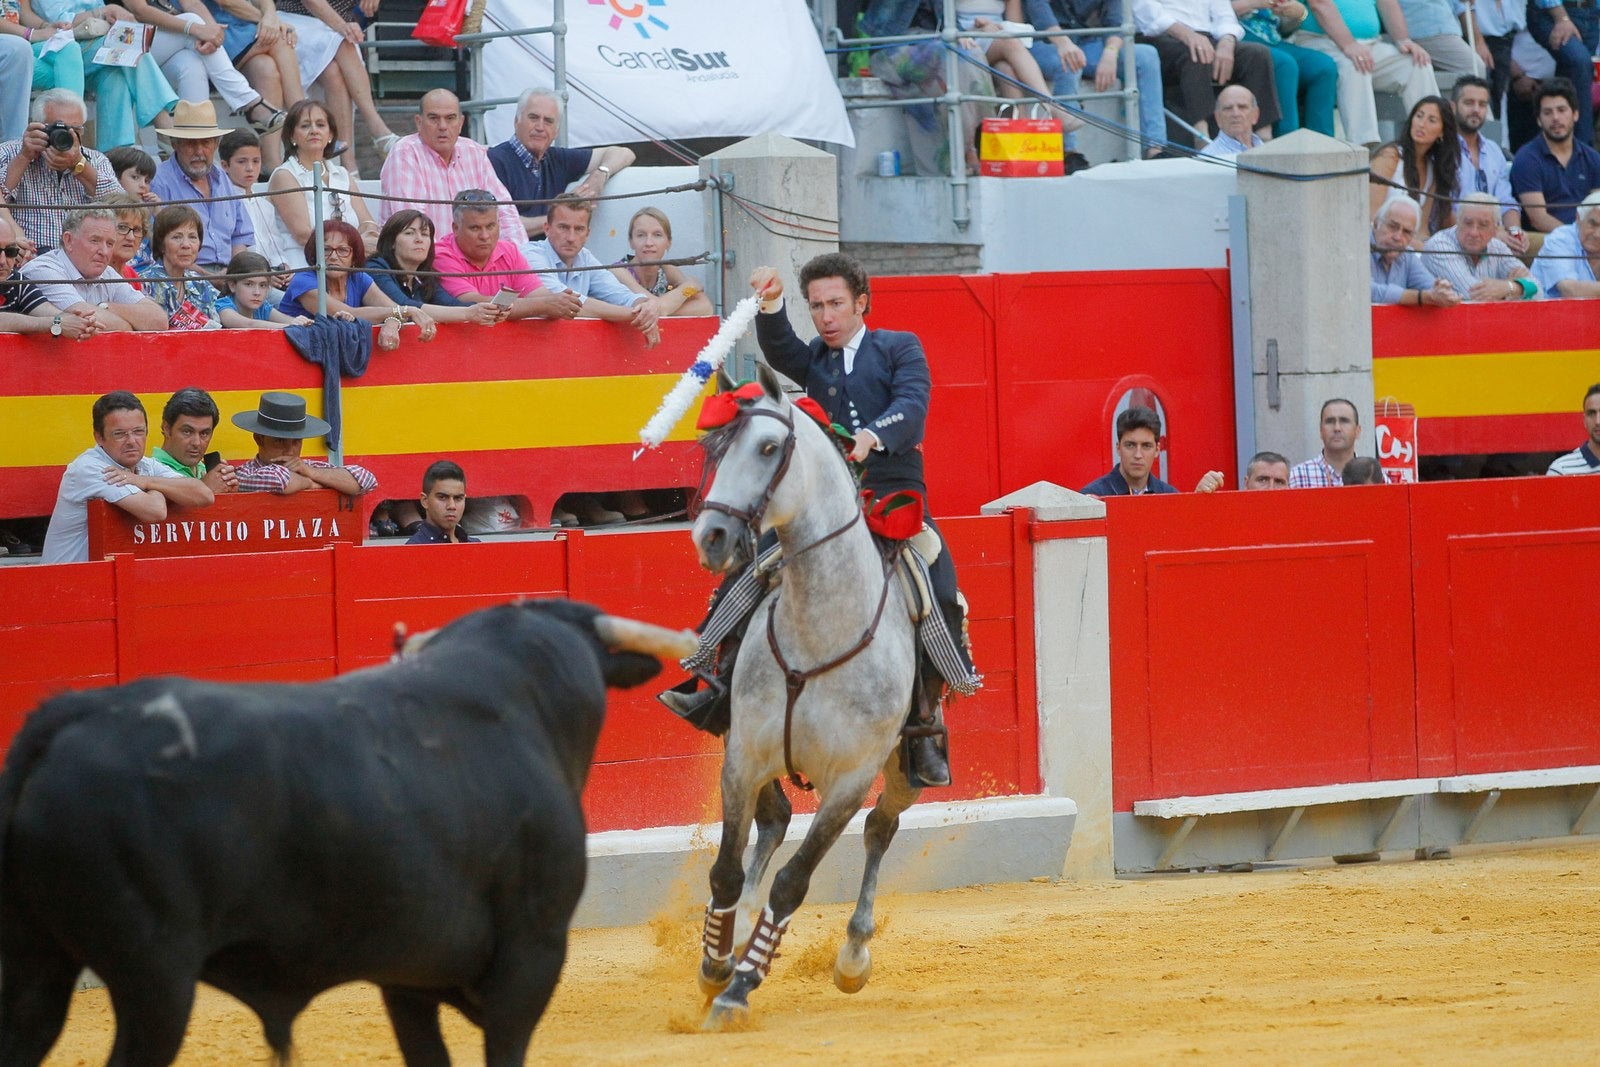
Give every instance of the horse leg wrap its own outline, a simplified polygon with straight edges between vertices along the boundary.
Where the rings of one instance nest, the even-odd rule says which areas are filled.
[[[758,982],[766,976],[774,959],[778,956],[777,948],[792,916],[786,918],[780,923],[776,922],[770,906],[764,906],[752,936],[735,970],[742,974],[752,973]]]
[[[707,904],[703,935],[703,947],[708,958],[719,963],[725,963],[732,958],[734,947],[734,933],[736,905],[721,909],[716,908],[713,902]]]

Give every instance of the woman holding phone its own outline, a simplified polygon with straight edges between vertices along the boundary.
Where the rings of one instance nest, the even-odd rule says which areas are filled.
[[[378,238],[376,257],[367,261],[366,266],[379,290],[398,306],[420,308],[438,322],[461,322],[492,326],[503,318],[510,301],[503,300],[504,293],[495,300],[467,304],[442,289],[434,265],[434,227],[429,217],[413,208],[394,213],[387,221]]]

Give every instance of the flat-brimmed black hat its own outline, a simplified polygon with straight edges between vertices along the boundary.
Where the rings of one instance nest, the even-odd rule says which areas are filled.
[[[231,421],[241,429],[266,436],[285,439],[306,439],[326,435],[330,429],[329,423],[307,414],[305,400],[298,395],[282,392],[262,393],[257,411],[243,412],[233,415]]]

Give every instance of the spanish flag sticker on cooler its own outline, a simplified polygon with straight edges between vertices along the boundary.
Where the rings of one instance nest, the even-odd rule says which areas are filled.
[[[987,118],[982,121],[980,144],[980,175],[997,177],[1039,177],[1064,175],[1062,126],[1056,119]]]

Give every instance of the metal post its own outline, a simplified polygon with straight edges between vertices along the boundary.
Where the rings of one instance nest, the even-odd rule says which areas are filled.
[[[311,166],[313,197],[312,207],[313,237],[316,252],[317,296],[318,315],[326,316],[327,312],[327,287],[325,245],[323,226],[322,178],[316,160]]]
[[[1248,202],[1245,196],[1236,194],[1229,197],[1229,262],[1233,348],[1233,364],[1236,454],[1236,467],[1241,483],[1246,473],[1248,460],[1257,451],[1255,398],[1253,376],[1253,344],[1248,243]]]
[[[1122,76],[1124,93],[1123,124],[1130,131],[1142,131],[1139,116],[1139,93],[1137,85],[1137,70],[1135,48],[1136,29],[1132,22],[1130,13],[1122,28]],[[1130,160],[1140,160],[1143,156],[1143,145],[1141,140],[1131,132],[1125,138]]]
[[[726,235],[724,227],[720,160],[713,157],[710,161],[710,172],[712,200],[711,250],[713,259],[707,274],[708,294],[718,319],[724,317],[727,261]]]
[[[554,90],[561,102],[563,115],[566,115],[569,96],[566,79],[566,43],[565,39],[567,28],[564,17],[565,0],[554,0],[553,9],[553,68]],[[558,126],[556,142],[560,147],[567,147],[568,122],[564,121]]]
[[[963,118],[961,108],[961,96],[958,90],[960,60],[956,53],[958,34],[955,18],[955,0],[943,0],[943,28],[941,36],[946,46],[944,60],[946,89],[944,97],[946,112],[952,206],[952,220],[959,230],[965,231],[970,224],[970,192],[966,166]]]

